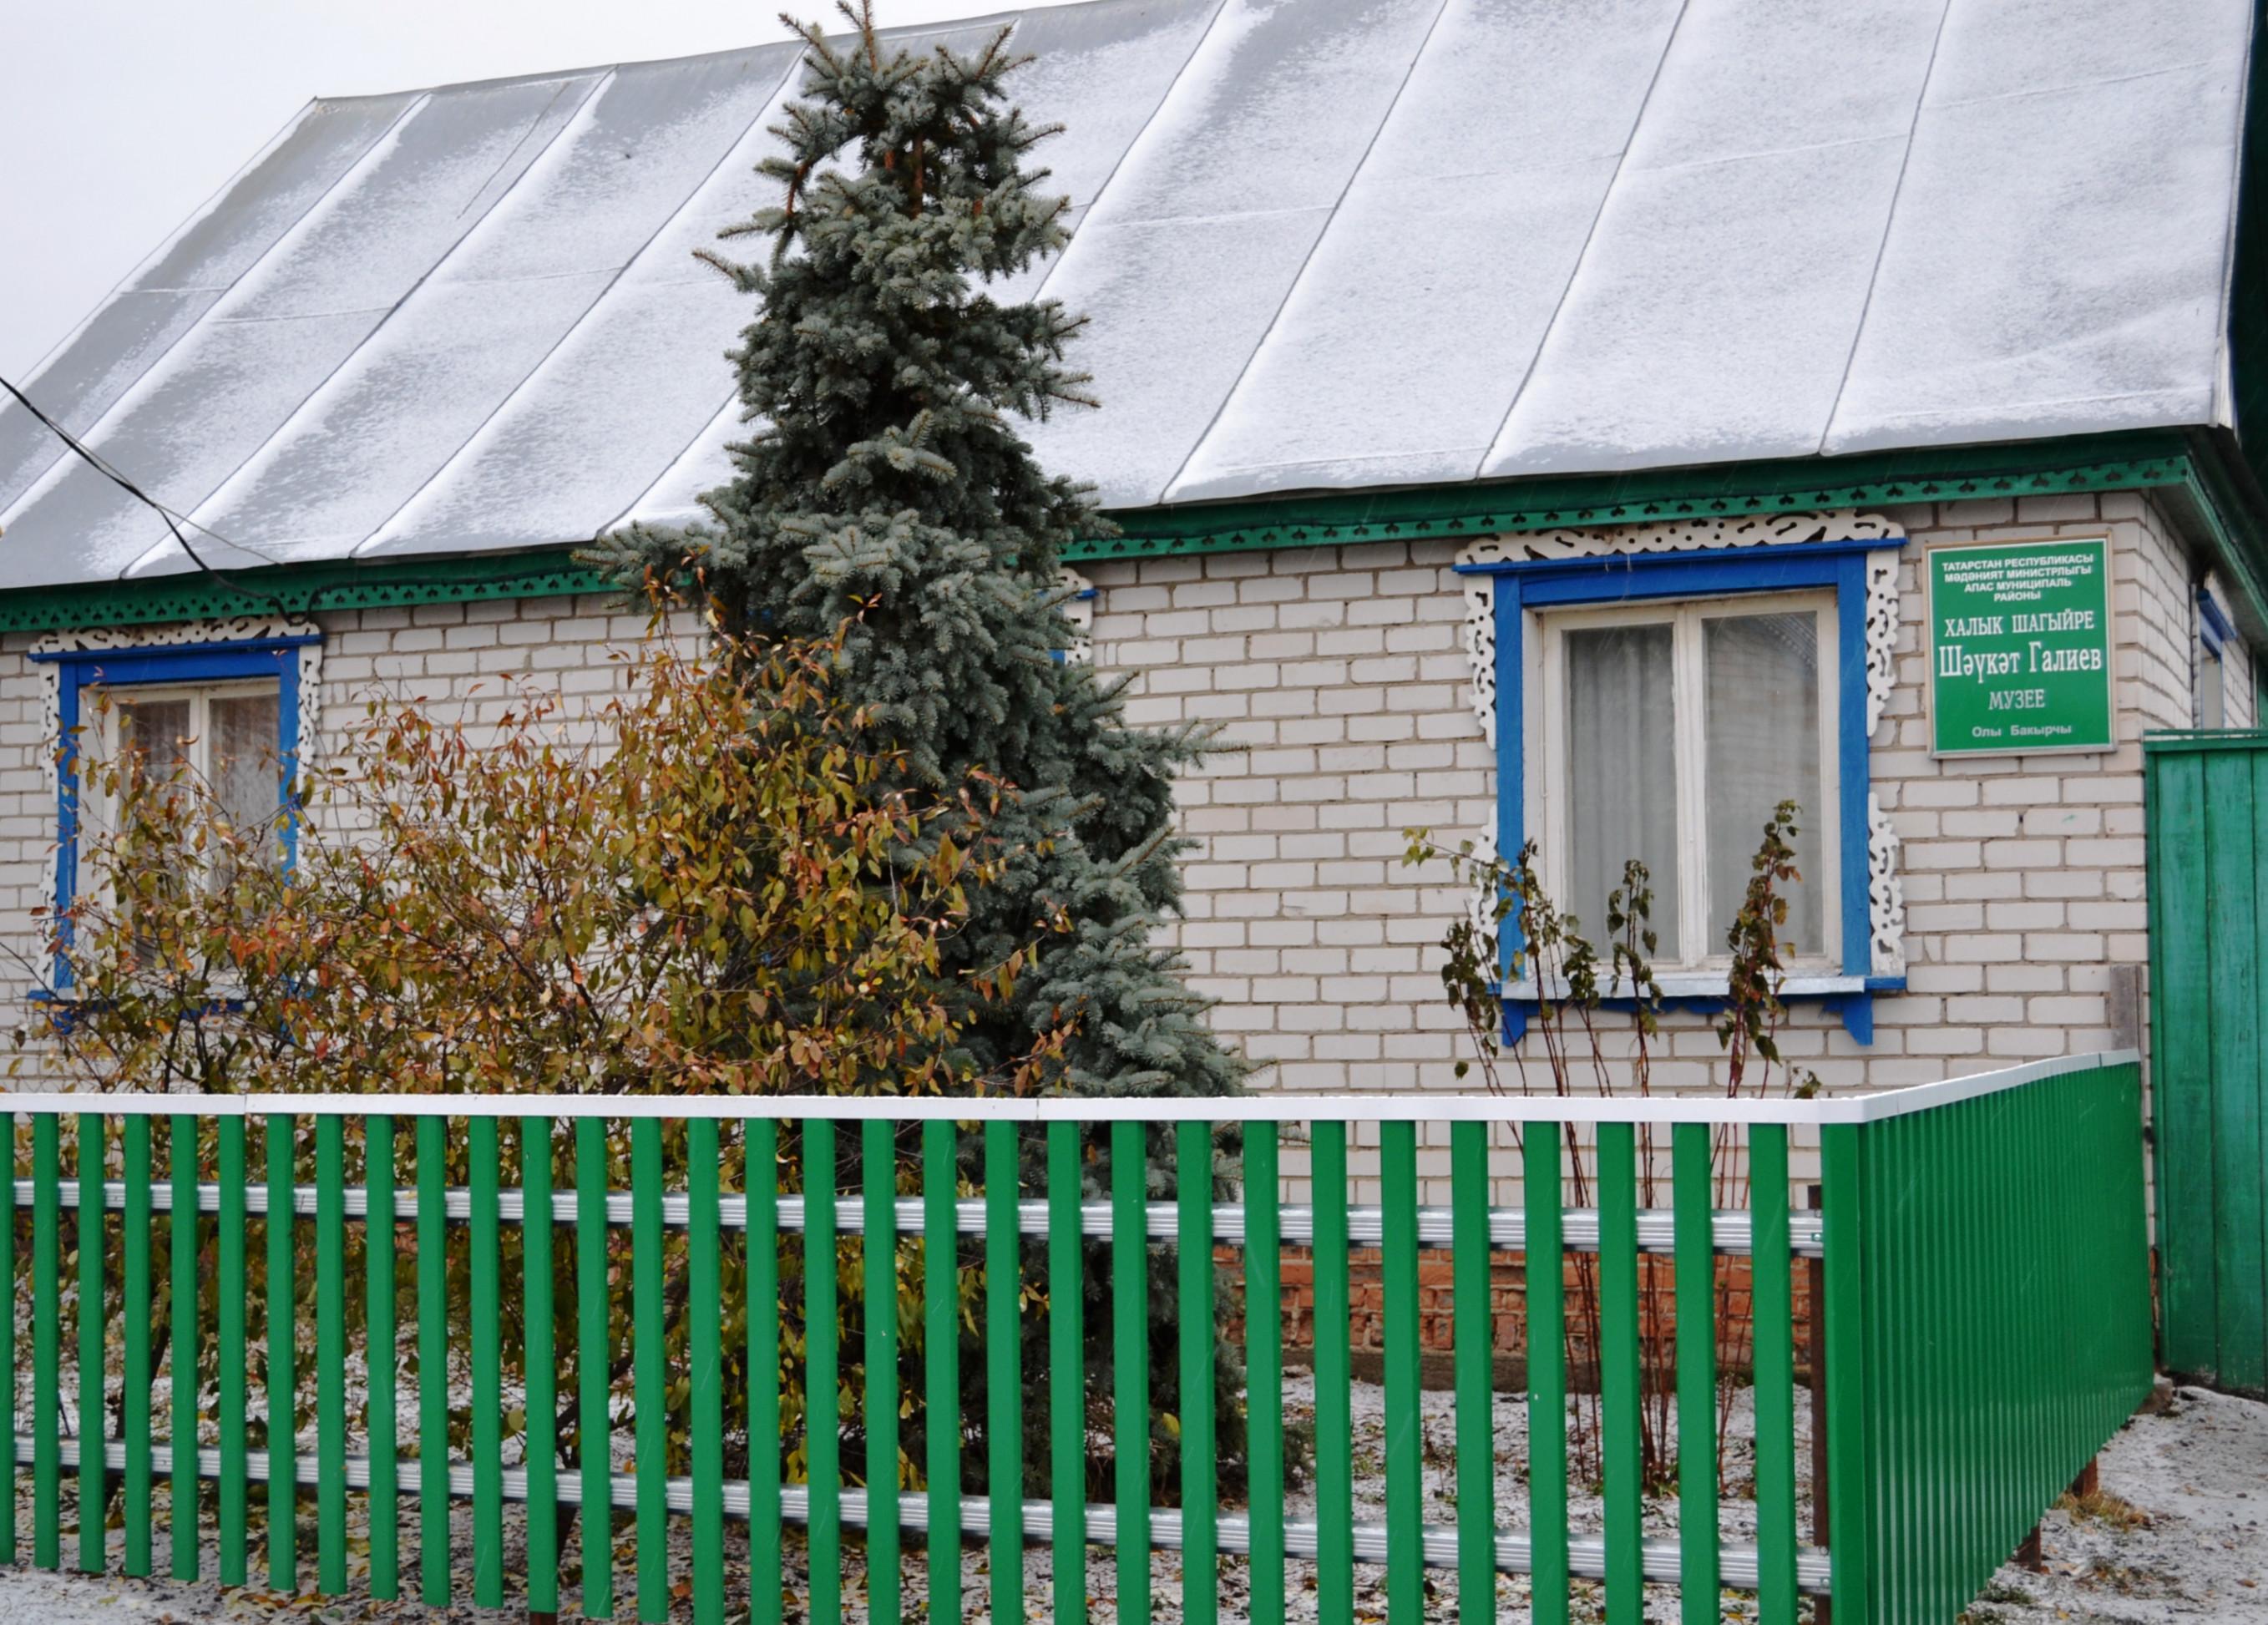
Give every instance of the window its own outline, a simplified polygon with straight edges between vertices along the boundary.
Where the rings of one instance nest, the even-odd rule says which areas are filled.
[[[1660,967],[1722,965],[1726,932],[1742,907],[1763,828],[1782,799],[1800,804],[1797,864],[1803,877],[1788,894],[1787,937],[1796,957],[1823,966],[1837,927],[1837,869],[1834,703],[1823,683],[1836,669],[1832,595],[1724,599],[1540,614],[1543,740],[1528,769],[1536,783],[1547,884],[1594,938],[1603,933],[1608,892],[1620,885],[1626,859],[1641,858],[1650,871]]]
[[[301,720],[302,680],[320,657],[320,634],[284,624],[247,638],[233,622],[225,629],[180,628],[169,642],[136,644],[99,633],[68,635],[31,652],[52,682],[52,714],[58,726],[55,784],[57,828],[53,893],[57,908],[68,908],[78,894],[81,820],[105,818],[110,810],[87,802],[83,763],[88,758],[130,746],[149,774],[188,773],[214,795],[225,818],[242,827],[251,820],[276,821],[276,863],[290,865],[297,835],[285,787],[296,769]],[[71,985],[67,956],[56,963],[53,985],[60,992]]]
[[[1489,651],[1498,760],[1496,848],[1509,854],[1536,840],[1546,886],[1595,942],[1605,936],[1605,900],[1633,856],[1650,867],[1658,977],[1671,1001],[1705,1010],[1720,1005],[1727,986],[1726,931],[1742,903],[1764,824],[1783,798],[1800,803],[1797,864],[1804,878],[1789,895],[1787,997],[1822,1001],[1860,1043],[1872,1042],[1874,995],[1904,987],[1894,888],[1874,886],[1868,774],[1870,664],[1887,698],[1898,535],[1889,533],[1781,543],[1675,548],[1575,556],[1512,548],[1460,568],[1488,577]],[[1506,1041],[1518,1041],[1539,990],[1515,982],[1506,988]],[[1520,945],[1505,943],[1508,974]]]
[[[2236,632],[2234,625],[2210,590],[2200,586],[2197,593],[2198,643],[2194,724],[2202,729],[2220,729],[2227,726],[2227,709],[2225,651]]]
[[[280,684],[274,679],[201,686],[164,685],[122,687],[100,712],[100,748],[115,754],[125,786],[183,783],[226,826],[239,834],[276,826],[283,797],[284,765],[279,724]],[[268,849],[279,863],[283,849],[279,839]],[[217,870],[211,877],[216,884],[225,883],[226,874]]]

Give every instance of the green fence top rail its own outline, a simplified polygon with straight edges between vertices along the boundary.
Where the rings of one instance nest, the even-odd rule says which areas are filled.
[[[1981,1074],[1868,1094],[1810,1099],[1728,1099],[1719,1096],[1542,1097],[1442,1093],[1388,1096],[1262,1094],[1222,1099],[1159,1098],[455,1094],[184,1094],[15,1092],[5,1098],[15,1114],[95,1113],[105,1115],[482,1117],[500,1114],[569,1119],[917,1121],[1042,1122],[1481,1122],[1774,1124],[1812,1127],[1865,1124],[1926,1111],[2066,1073],[2139,1062],[2139,1052],[2132,1048],[2045,1060]]]

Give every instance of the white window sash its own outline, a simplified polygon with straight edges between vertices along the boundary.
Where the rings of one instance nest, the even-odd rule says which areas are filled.
[[[1679,881],[1675,897],[1655,896],[1655,919],[1675,908],[1679,954],[1656,967],[1664,977],[1693,972],[1720,978],[1731,960],[1721,945],[1722,923],[1710,920],[1706,829],[1707,810],[1704,621],[1713,617],[1800,612],[1813,614],[1817,630],[1820,805],[1802,808],[1803,827],[1816,831],[1817,873],[1804,876],[1822,901],[1821,950],[1789,958],[1789,968],[1811,975],[1840,974],[1842,867],[1838,733],[1840,724],[1838,618],[1832,589],[1791,592],[1742,592],[1698,599],[1648,600],[1615,606],[1528,609],[1524,643],[1529,660],[1525,738],[1542,743],[1523,765],[1532,826],[1541,844],[1540,879],[1556,906],[1570,907],[1572,812],[1568,775],[1566,633],[1616,626],[1668,625],[1673,632],[1671,705],[1675,768]],[[1604,921],[1585,920],[1583,930],[1605,959]]]

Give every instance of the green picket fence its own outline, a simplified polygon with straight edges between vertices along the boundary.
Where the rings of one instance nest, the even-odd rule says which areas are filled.
[[[77,1567],[196,1577],[210,1537],[223,1583],[250,1581],[254,1496],[267,1503],[265,1584],[298,1588],[303,1495],[313,1502],[315,1587],[347,1590],[350,1531],[364,1531],[372,1592],[452,1600],[451,1503],[470,1501],[471,1601],[499,1607],[516,1573],[531,1614],[560,1608],[556,1544],[569,1507],[628,1512],[634,1556],[619,1577],[610,1518],[580,1522],[582,1614],[724,1616],[728,1520],[745,1523],[755,1621],[779,1620],[784,1529],[801,1526],[813,1621],[841,1620],[850,1577],[871,1620],[899,1620],[902,1541],[927,1547],[928,1617],[1085,1619],[1088,1548],[1116,1547],[1116,1618],[1148,1620],[1154,1549],[1181,1550],[1183,1619],[1214,1621],[1222,1558],[1248,1563],[1250,1619],[1283,1619],[1288,1562],[1313,1561],[1322,1620],[1352,1621],[1358,1564],[1382,1564],[1389,1621],[1495,1618],[1500,1573],[1530,1575],[1535,1621],[1565,1621],[1572,1579],[1602,1581],[1608,1620],[1637,1625],[1647,1585],[1675,1585],[1685,1621],[1719,1620],[1723,1589],[1749,1590],[1766,1625],[1793,1625],[1801,1592],[1831,1592],[1840,1624],[1950,1619],[2149,1388],[2151,1337],[2136,1063],[2132,1055],[2081,1058],[1859,1099],[1259,1099],[1223,1102],[17,1096],[31,1162],[7,1186],[18,1223],[0,1225],[30,1379],[0,1341],[0,1377],[29,1433],[0,1438],[12,1507],[28,1460],[32,1562],[61,1566],[67,1511],[116,1504],[116,1518],[77,1516]],[[1181,1391],[1213,1392],[1220,1248],[1241,1256],[1250,1467],[1244,1507],[1221,1506],[1210,1407],[1185,1408],[1177,1507],[1150,1482],[1151,1346],[1145,1314],[1153,1261],[1177,1283]],[[1717,1272],[1722,1254],[1746,1254],[1753,1292],[1756,1538],[1719,1538]],[[1666,1254],[1675,1283],[1678,1536],[1646,1534],[1640,1474],[1640,1254]],[[1597,1254],[1602,1523],[1578,1531],[1570,1518],[1564,1253]],[[1823,1252],[1830,1539],[1823,1550],[1799,1537],[1793,1261]],[[1454,1262],[1454,1523],[1424,1520],[1419,1253],[1446,1246]],[[1555,1261],[1525,1273],[1530,1467],[1524,1506],[1496,1504],[1491,1263],[1508,1253]],[[1357,1521],[1351,1408],[1350,1249],[1379,1248],[1383,1290],[1384,1520]],[[1315,1513],[1287,1516],[1283,1448],[1285,1246],[1311,1250],[1314,1279]],[[1115,1500],[1084,1502],[1091,1438],[1079,1285],[1108,1252]],[[416,1261],[461,1259],[471,1311],[452,1348],[445,1269],[415,1268],[415,1378],[362,1349],[395,1348],[403,1225]],[[864,1392],[845,1394],[836,1295],[849,1258],[870,1301],[901,1301],[899,1272],[936,1258],[903,1313],[864,1316]],[[986,1443],[981,1491],[967,1495],[958,1326],[981,1298]],[[726,1478],[727,1417],[762,1442],[783,1438],[783,1372],[836,1415]],[[513,1292],[524,1337],[523,1447],[509,1467],[503,1329]],[[631,1405],[619,1406],[605,1363],[586,1361],[563,1430],[554,1372],[568,1343],[628,1360]],[[1419,1124],[1447,1123],[1449,1206],[1419,1205]],[[1639,1126],[1668,1148],[1671,1208],[1640,1210]],[[1026,1496],[1023,1407],[1044,1405],[1052,1493]],[[1750,1206],[1712,1210],[1712,1155],[1727,1143],[1745,1156]],[[1823,1215],[1788,1210],[1791,1139],[1822,1163]],[[265,1257],[264,1380],[247,1372],[248,1260]],[[313,1448],[260,1449],[261,1414],[296,1417],[313,1386]],[[806,1338],[783,1337],[782,1259],[799,1247]],[[1596,1207],[1563,1208],[1569,1124],[1577,1125]],[[780,1170],[857,1168],[828,1201],[778,1188]],[[772,1376],[727,1396],[724,1336],[745,1309],[746,1369]],[[1377,1203],[1351,1202],[1350,1124],[1377,1164]],[[961,1548],[989,1540],[992,1596],[962,1596]],[[1312,1203],[1280,1202],[1285,1148],[1307,1156]],[[920,1335],[918,1395],[900,1393],[901,1325]],[[608,1126],[628,1128],[628,1190],[608,1182]],[[393,1217],[350,1282],[350,1229]],[[902,1401],[932,1394],[922,1440],[901,1441]],[[1050,1577],[1024,1598],[1026,1544],[1051,1548]],[[1020,1370],[1034,1316],[1045,1322],[1046,1371]],[[1215,1200],[1232,1134],[1245,1200]],[[66,1408],[63,1349],[76,1345],[75,1377],[97,1403]],[[685,1573],[672,1572],[671,1519],[690,1518]],[[209,1444],[177,1449],[170,1419],[195,1416]],[[506,1504],[522,1503],[525,1552],[508,1554]],[[683,1430],[686,1472],[664,1474],[673,1418]],[[180,1350],[193,1337],[215,1355],[210,1385]],[[76,1245],[80,1217],[106,1214],[103,1246]],[[902,1442],[932,1489],[900,1489]],[[15,1516],[0,1521],[0,1562],[18,1560]],[[451,1449],[451,1405],[470,1405],[461,1454]],[[843,1423],[866,1441],[846,1485]],[[299,1369],[298,1335],[313,1315],[313,1371]],[[1491,1180],[1521,1187],[1517,1206],[1491,1206]],[[665,1134],[687,1174],[666,1190]],[[1454,1573],[1430,1609],[1425,1570]],[[523,1232],[511,1279],[501,1238]],[[266,1178],[247,1176],[255,1129]],[[628,1304],[629,1349],[609,1329]]]

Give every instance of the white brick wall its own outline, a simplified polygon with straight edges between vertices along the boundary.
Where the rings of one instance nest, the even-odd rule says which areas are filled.
[[[1269,1067],[1262,1086],[1300,1091],[1449,1089],[1462,1037],[1441,999],[1437,942],[1461,901],[1440,873],[1402,868],[1403,828],[1425,824],[1450,837],[1492,827],[1495,763],[1472,714],[1457,630],[1464,609],[1448,541],[1296,550],[1094,565],[1096,662],[1133,672],[1132,713],[1142,721],[1217,720],[1228,748],[1182,785],[1185,827],[1199,846],[1189,863],[1189,916],[1177,934],[1202,989],[1222,1002],[1216,1021]],[[1877,999],[1874,1043],[1862,1048],[1817,1006],[1797,1006],[1782,1048],[1835,1089],[1893,1086],[2109,1045],[2113,1036],[2106,1000],[2111,966],[2146,963],[2140,732],[2188,724],[2188,568],[2158,512],[2138,495],[1953,503],[1896,511],[1912,539],[1901,555],[1897,684],[1872,747],[1873,783],[1903,842],[1909,992]],[[1926,542],[2108,533],[2112,537],[2119,749],[2102,756],[2014,756],[1940,762],[1928,754],[1926,725],[1926,651],[1918,562]],[[1725,1062],[1706,1017],[1670,1016],[1656,1048],[1655,1080],[1661,1087],[1722,1087]]]
[[[1095,662],[1132,673],[1130,708],[1137,722],[1214,721],[1225,747],[1181,785],[1184,829],[1197,844],[1188,863],[1188,917],[1173,930],[1201,990],[1219,1001],[1215,1024],[1264,1066],[1260,1087],[1302,1091],[1450,1089],[1464,1039],[1438,982],[1439,938],[1462,901],[1440,872],[1403,867],[1403,828],[1425,824],[1449,839],[1492,826],[1496,764],[1471,712],[1453,542],[1290,549],[1093,565]],[[1946,504],[1896,511],[1913,540],[1903,552],[1897,687],[1873,744],[1873,783],[1903,842],[1910,991],[1877,1000],[1875,1042],[1862,1048],[1817,1007],[1798,1007],[1784,1048],[1836,1089],[1890,1086],[2109,1044],[2110,967],[2146,961],[2139,732],[2189,724],[2190,564],[2146,497],[2118,496]],[[2007,757],[1940,763],[1926,754],[1919,556],[1924,541],[2106,533],[2112,536],[2120,747],[2106,757]],[[607,645],[637,639],[645,618],[605,600],[555,599],[324,615],[323,718],[334,739],[371,690],[425,696],[476,723],[506,705],[505,679],[518,675],[565,690],[579,708],[600,703],[625,680]],[[40,759],[40,681],[20,635],[0,643],[0,901],[12,943],[30,948],[30,915],[47,888],[54,815]],[[1722,1055],[1706,1018],[1671,1016],[1655,1048],[1660,1087],[1722,1086]],[[2250,720],[2251,673],[2231,665],[2232,708]]]

